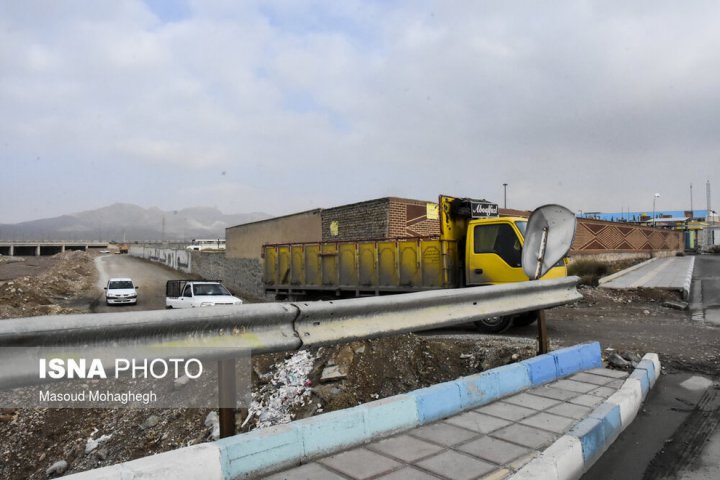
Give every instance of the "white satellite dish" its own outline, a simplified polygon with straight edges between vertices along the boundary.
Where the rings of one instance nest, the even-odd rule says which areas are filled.
[[[526,229],[525,238],[522,254],[522,265],[524,273],[531,279],[537,279],[541,277],[568,253],[574,239],[576,224],[575,214],[562,205],[550,204],[538,208],[530,215]]]

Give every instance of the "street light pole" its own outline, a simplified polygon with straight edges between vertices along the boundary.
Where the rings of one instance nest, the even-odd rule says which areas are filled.
[[[503,183],[504,191],[504,208],[507,209],[507,183]]]
[[[660,197],[660,195],[659,193],[655,193],[654,195],[653,202],[653,227],[656,227],[656,212],[655,214],[656,199]]]

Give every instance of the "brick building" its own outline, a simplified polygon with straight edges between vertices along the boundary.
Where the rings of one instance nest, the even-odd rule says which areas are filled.
[[[387,197],[325,209],[318,209],[231,227],[226,230],[226,258],[261,258],[262,245],[266,244],[329,241],[346,241],[391,238],[433,236],[440,235],[437,203],[418,200]]]
[[[440,234],[436,203],[424,201],[391,197],[387,197],[323,210],[321,214],[322,226],[322,241],[343,241],[432,236]]]

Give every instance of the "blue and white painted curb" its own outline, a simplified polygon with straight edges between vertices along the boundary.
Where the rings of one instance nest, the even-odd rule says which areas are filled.
[[[251,478],[297,465],[308,460],[337,452],[453,415],[465,410],[478,407],[512,394],[580,372],[602,367],[600,343],[592,342],[558,350],[517,363],[351,408],[210,442],[66,477],[78,480],[127,478],[132,479],[196,478],[221,479]],[[539,456],[515,474],[517,478],[577,478],[634,418],[642,401],[659,374],[660,364],[656,354],[648,354],[620,389],[588,417]],[[534,471],[549,473],[546,477]]]
[[[682,295],[684,300],[688,300],[690,296],[690,291],[691,287],[695,261],[695,257],[692,256],[687,269],[683,284],[682,291]]]
[[[641,405],[660,374],[660,362],[657,354],[648,352],[619,390],[600,405],[587,417],[511,477],[514,480],[536,479],[551,480],[568,480],[580,478],[634,419]]]

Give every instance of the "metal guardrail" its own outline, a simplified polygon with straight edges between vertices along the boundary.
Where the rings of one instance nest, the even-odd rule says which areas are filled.
[[[301,311],[294,325],[304,346],[314,346],[444,327],[466,323],[483,318],[508,315],[554,307],[583,298],[576,290],[577,277],[568,277],[563,279],[542,280],[490,286],[442,290],[386,296],[323,302],[295,303]]]
[[[160,353],[163,347],[180,347],[185,354],[206,357],[209,349],[223,350],[223,356],[218,358],[218,390],[221,438],[233,435],[236,429],[235,409],[222,405],[236,405],[235,361],[231,352],[258,354],[299,349],[305,346],[316,346],[463,324],[477,319],[540,310],[568,303],[582,297],[576,290],[577,277],[492,286],[433,291],[323,302],[274,303],[178,310],[29,317],[0,321],[0,347],[15,347],[0,350],[0,384],[5,388],[22,387],[41,383],[34,362],[20,360],[22,353],[35,347],[69,347],[84,351],[94,351],[122,347],[144,347]],[[538,332],[542,350],[543,336],[543,332]]]
[[[252,354],[296,350],[306,346],[314,346],[463,324],[481,318],[500,316],[553,307],[582,298],[576,289],[577,277],[500,285],[321,302],[272,303],[193,309],[28,317],[0,321],[0,347],[38,347],[73,346],[98,349],[104,346],[182,347],[185,351],[206,353],[209,347],[250,350]],[[0,368],[0,382],[7,386],[3,373]],[[13,378],[17,380],[22,377],[15,368]],[[38,379],[27,377],[25,385]]]
[[[567,278],[458,289],[442,290],[332,301],[248,304],[236,306],[175,310],[139,311],[116,313],[60,315],[19,318],[0,321],[0,347],[123,344],[129,345],[226,347],[251,348],[254,354],[294,350],[303,347],[392,335],[462,324],[481,318],[501,316],[554,307],[583,298],[576,290],[577,276]]]

